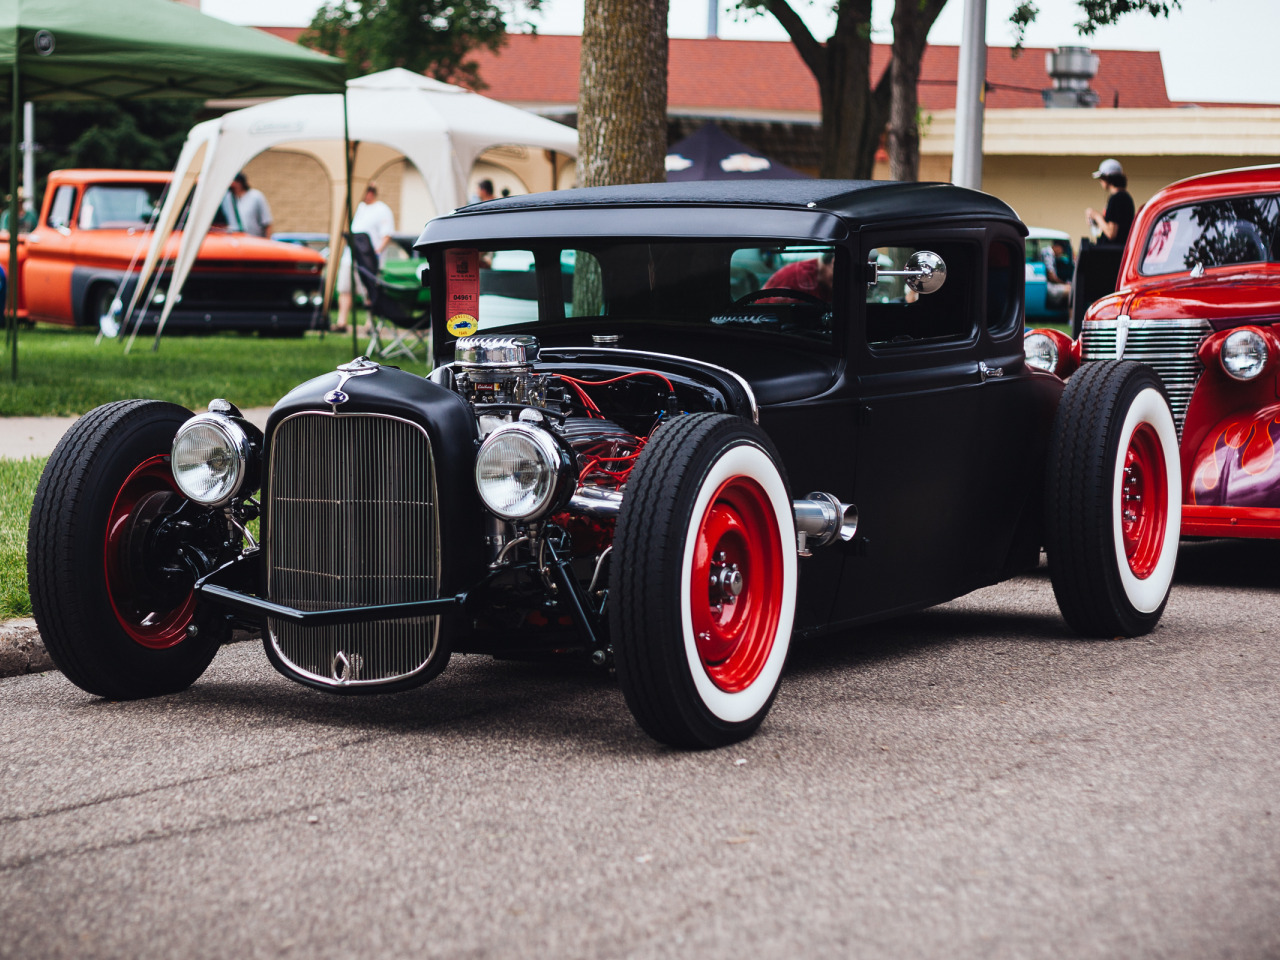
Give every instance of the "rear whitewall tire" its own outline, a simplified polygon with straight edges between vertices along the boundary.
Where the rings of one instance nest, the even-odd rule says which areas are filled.
[[[1140,393],[1129,409],[1121,431],[1113,478],[1112,501],[1112,531],[1119,579],[1130,603],[1139,611],[1146,614],[1154,613],[1164,604],[1171,586],[1175,568],[1177,551],[1166,546],[1178,544],[1181,516],[1181,481],[1179,448],[1176,427],[1165,398],[1153,388],[1147,388]],[[1123,452],[1129,448],[1135,433],[1143,424],[1149,425],[1158,436],[1163,457],[1170,500],[1167,504],[1163,540],[1165,546],[1151,575],[1140,579],[1132,570],[1124,548],[1124,536],[1122,526],[1125,459]]]

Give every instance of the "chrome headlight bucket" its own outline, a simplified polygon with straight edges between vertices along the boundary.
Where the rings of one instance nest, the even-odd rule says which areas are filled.
[[[1267,365],[1268,355],[1266,340],[1259,331],[1250,327],[1244,327],[1229,334],[1223,342],[1220,353],[1220,362],[1227,375],[1239,381],[1247,381],[1255,378],[1261,374]]]
[[[1058,371],[1059,353],[1057,346],[1051,337],[1039,332],[1030,332],[1024,338],[1024,352],[1027,365],[1052,373]]]
[[[197,414],[181,426],[176,434],[171,452],[171,468],[176,483],[183,494],[193,501],[209,506],[223,506],[242,492],[248,494],[257,489],[260,466],[261,435],[257,428],[242,419],[217,412]]]
[[[482,501],[490,511],[502,519],[528,521],[541,519],[562,505],[572,491],[574,477],[570,456],[545,429],[523,422],[514,422],[497,427],[484,441],[477,455],[475,470],[476,487]]]

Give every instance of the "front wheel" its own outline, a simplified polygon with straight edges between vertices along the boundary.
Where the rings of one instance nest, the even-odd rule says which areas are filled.
[[[77,420],[55,449],[41,477],[34,501],[28,535],[28,580],[34,615],[42,638],[54,663],[71,681],[88,692],[113,699],[133,699],[184,690],[201,675],[230,631],[226,620],[213,609],[197,607],[191,572],[180,562],[185,545],[166,538],[164,521],[189,502],[177,491],[167,459],[174,437],[191,412],[172,403],[133,399],[99,407]],[[219,520],[205,511],[187,521],[186,530],[203,527],[217,535]]]
[[[757,730],[774,701],[790,643],[796,596],[797,563],[791,499],[772,444],[757,426],[721,413],[684,416],[655,433],[629,478],[615,536],[610,603],[610,628],[620,685],[629,707],[643,729],[659,741],[682,748],[717,747],[740,741]]]
[[[1045,544],[1054,592],[1064,617],[1074,630],[1086,636],[1135,636],[1150,632],[1159,621],[1167,601],[1175,567],[1181,516],[1181,477],[1177,434],[1164,385],[1151,367],[1130,361],[1098,361],[1083,365],[1070,379],[1057,412],[1051,440],[1045,495]]]

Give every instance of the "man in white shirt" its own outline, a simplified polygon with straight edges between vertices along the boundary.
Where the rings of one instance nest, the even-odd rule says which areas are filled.
[[[352,233],[363,233],[369,236],[372,244],[380,259],[390,240],[395,228],[394,216],[389,206],[377,199],[377,186],[371,181],[366,188],[363,201],[358,205],[352,220]],[[353,299],[351,284],[353,278],[350,249],[344,249],[337,280],[338,302],[338,321],[332,332],[341,333],[346,332]],[[364,294],[363,286],[357,277],[355,281],[357,290]]]

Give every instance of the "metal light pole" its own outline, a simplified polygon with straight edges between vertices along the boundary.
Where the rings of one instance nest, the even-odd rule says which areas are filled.
[[[986,55],[985,31],[986,21],[986,0],[965,0],[964,19],[958,69],[953,157],[953,184],[980,190],[982,182],[982,150]]]

